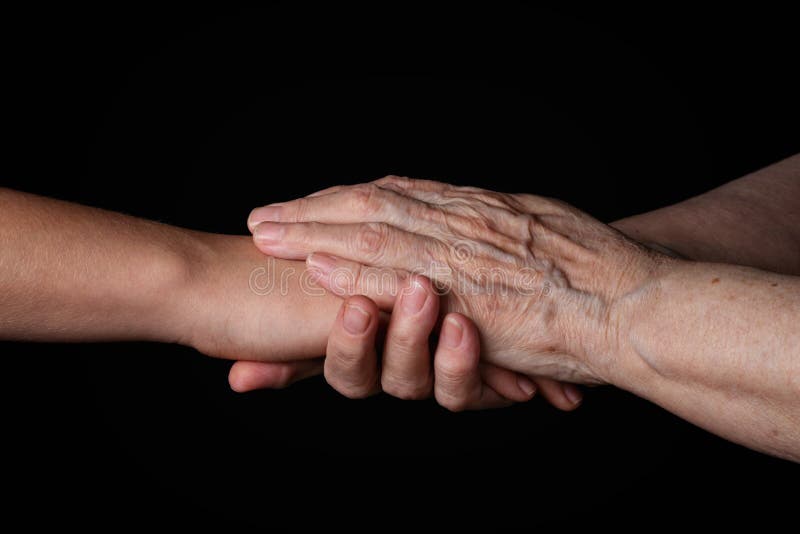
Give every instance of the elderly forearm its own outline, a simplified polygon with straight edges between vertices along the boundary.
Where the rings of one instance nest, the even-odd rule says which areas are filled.
[[[704,428],[745,445],[776,455],[800,461],[800,328],[800,279],[738,266],[676,261],[658,277],[621,301],[619,320],[629,342],[631,358],[625,373],[617,385],[649,399]]]
[[[665,246],[693,260],[745,265],[788,274],[800,274],[800,155],[796,155],[684,202],[617,221],[612,225],[633,239]]]

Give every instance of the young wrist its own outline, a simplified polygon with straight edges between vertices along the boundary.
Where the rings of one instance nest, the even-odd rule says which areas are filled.
[[[281,361],[317,356],[324,352],[328,334],[341,302],[318,287],[304,287],[309,283],[302,263],[271,258],[261,253],[248,237],[192,232],[183,252],[185,275],[175,291],[170,316],[174,318],[170,323],[171,341],[189,346],[206,355],[224,358]]]
[[[213,234],[185,230],[181,230],[174,238],[170,246],[169,259],[165,259],[160,270],[163,282],[161,291],[154,292],[151,317],[155,318],[153,329],[153,341],[175,343],[194,347],[197,331],[202,330],[207,322],[205,315],[206,306],[202,304],[203,293],[207,288],[210,269],[214,264],[215,250]]]

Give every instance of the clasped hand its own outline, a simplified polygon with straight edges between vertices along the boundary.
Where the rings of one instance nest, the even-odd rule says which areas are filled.
[[[305,259],[317,283],[345,300],[329,340],[324,372],[329,384],[349,397],[363,397],[381,390],[401,398],[422,399],[433,393],[441,404],[453,410],[498,406],[529,399],[537,388],[556,407],[569,410],[580,403],[580,393],[571,383],[602,384],[614,381],[615,362],[626,354],[618,315],[627,296],[634,294],[665,259],[564,202],[526,194],[512,195],[428,181],[390,176],[369,184],[333,187],[304,198],[254,209],[247,221],[257,247],[266,254],[285,259]],[[390,313],[381,363],[375,355],[375,341],[379,325],[379,311]],[[427,341],[436,330],[440,336],[431,362]]]

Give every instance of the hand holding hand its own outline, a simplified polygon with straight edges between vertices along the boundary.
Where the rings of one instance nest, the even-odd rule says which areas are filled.
[[[426,398],[433,395],[445,406],[454,410],[496,407],[529,400],[537,389],[527,378],[514,372],[478,362],[479,344],[474,325],[463,316],[448,316],[446,334],[453,325],[462,327],[462,342],[453,348],[441,338],[432,363],[428,341],[438,319],[439,299],[428,280],[421,276],[409,281],[409,301],[423,303],[419,311],[401,302],[388,321],[381,361],[376,355],[379,325],[387,323],[386,315],[381,316],[375,303],[364,297],[354,296],[344,301],[312,284],[301,264],[266,258],[246,239],[204,234],[197,236],[203,244],[191,248],[199,252],[190,265],[181,294],[170,300],[177,308],[171,315],[182,319],[175,324],[176,341],[192,346],[205,354],[239,361],[232,367],[229,380],[235,391],[283,387],[295,381],[322,373],[335,389],[350,397],[365,397],[381,391],[403,398]],[[539,388],[550,402],[564,410],[577,407],[557,385],[538,381]],[[255,287],[266,283],[270,279],[271,291]]]
[[[486,359],[492,363],[527,374],[580,383],[604,383],[612,381],[620,334],[614,313],[621,296],[636,291],[665,258],[626,238],[614,229],[561,202],[531,195],[511,195],[420,180],[388,177],[371,184],[332,188],[302,199],[253,210],[248,223],[257,246],[265,253],[292,259],[308,258],[308,267],[319,272],[319,282],[338,294],[366,294],[382,305],[393,299],[411,273],[422,273],[447,290],[442,300],[443,312],[461,312],[475,321],[481,333]],[[362,269],[362,263],[379,269]]]
[[[402,293],[404,301],[396,305],[385,329],[387,315],[380,312],[373,301],[363,296],[348,297],[343,302],[328,338],[327,355],[323,362],[318,360],[277,363],[239,361],[232,367],[229,378],[232,388],[238,391],[283,387],[308,376],[324,372],[327,382],[336,390],[349,398],[363,398],[382,391],[402,399],[422,399],[434,396],[439,404],[453,411],[493,408],[528,401],[539,390],[552,405],[564,410],[572,410],[579,405],[581,398],[578,389],[565,390],[556,381],[535,379],[480,361],[480,346],[476,327],[469,319],[457,313],[447,314],[442,324],[439,339],[432,358],[428,340],[437,323],[439,298],[428,279],[414,276]],[[382,349],[380,358],[375,348],[380,344]]]

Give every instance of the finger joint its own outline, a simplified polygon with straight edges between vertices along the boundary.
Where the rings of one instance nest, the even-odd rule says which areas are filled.
[[[374,263],[381,259],[384,255],[389,238],[389,226],[383,223],[366,223],[361,225],[355,235],[353,246],[360,256],[364,258],[369,262]]]

